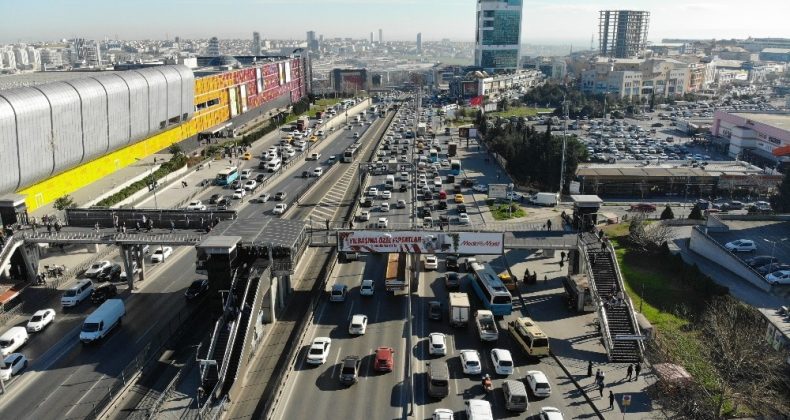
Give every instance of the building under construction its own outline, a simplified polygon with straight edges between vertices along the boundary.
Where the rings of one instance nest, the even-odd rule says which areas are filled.
[[[620,10],[599,11],[599,47],[600,55],[615,58],[631,58],[638,57],[646,48],[650,12],[644,11]]]

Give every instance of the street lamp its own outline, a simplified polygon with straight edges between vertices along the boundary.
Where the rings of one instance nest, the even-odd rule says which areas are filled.
[[[764,241],[772,244],[771,260],[772,258],[772,261],[775,255],[775,249],[776,245],[778,242],[782,242],[788,239],[789,238],[784,238],[774,241],[768,240],[770,239],[763,238]]]
[[[158,206],[156,190],[156,182],[153,178],[153,167],[152,165],[149,169],[149,177],[151,180],[151,184],[153,188],[154,197],[155,205],[155,209],[159,210],[158,209]],[[141,162],[143,160],[139,158],[135,158],[136,161]]]

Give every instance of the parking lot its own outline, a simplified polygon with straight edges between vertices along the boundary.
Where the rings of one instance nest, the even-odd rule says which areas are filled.
[[[757,256],[774,257],[777,265],[761,269],[761,267],[768,267],[767,261],[763,264],[753,263],[754,267],[761,275],[782,270],[790,270],[790,222],[784,221],[723,220],[730,229],[726,232],[719,232],[709,231],[709,235],[722,245],[741,240],[751,240],[757,248],[753,251],[735,252],[739,257],[746,261]]]

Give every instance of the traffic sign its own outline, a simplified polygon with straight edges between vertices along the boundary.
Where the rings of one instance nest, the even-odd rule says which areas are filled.
[[[623,395],[622,402],[623,406],[627,407],[630,406],[631,402],[631,396],[627,394],[625,395]]]

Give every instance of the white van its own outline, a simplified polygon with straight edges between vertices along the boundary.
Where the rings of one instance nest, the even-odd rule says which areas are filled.
[[[266,167],[268,172],[275,172],[281,168],[282,164],[282,160],[279,158],[274,158],[268,162]]]
[[[19,348],[21,347],[28,341],[29,337],[25,327],[16,326],[11,328],[0,337],[0,352],[3,357],[15,352]]]
[[[80,340],[84,343],[90,343],[102,339],[116,326],[120,326],[125,312],[124,302],[120,299],[108,299],[85,319],[80,334]]]
[[[84,279],[65,291],[61,299],[61,303],[63,307],[73,307],[79,305],[84,300],[88,299],[93,291],[94,290],[92,280]]]
[[[385,189],[388,190],[393,190],[395,187],[395,179],[394,175],[388,175],[386,176],[385,185]]]
[[[511,411],[516,411],[523,412],[527,410],[528,406],[528,397],[526,388],[522,382],[514,380],[505,380],[502,385],[502,389],[507,409]]]

